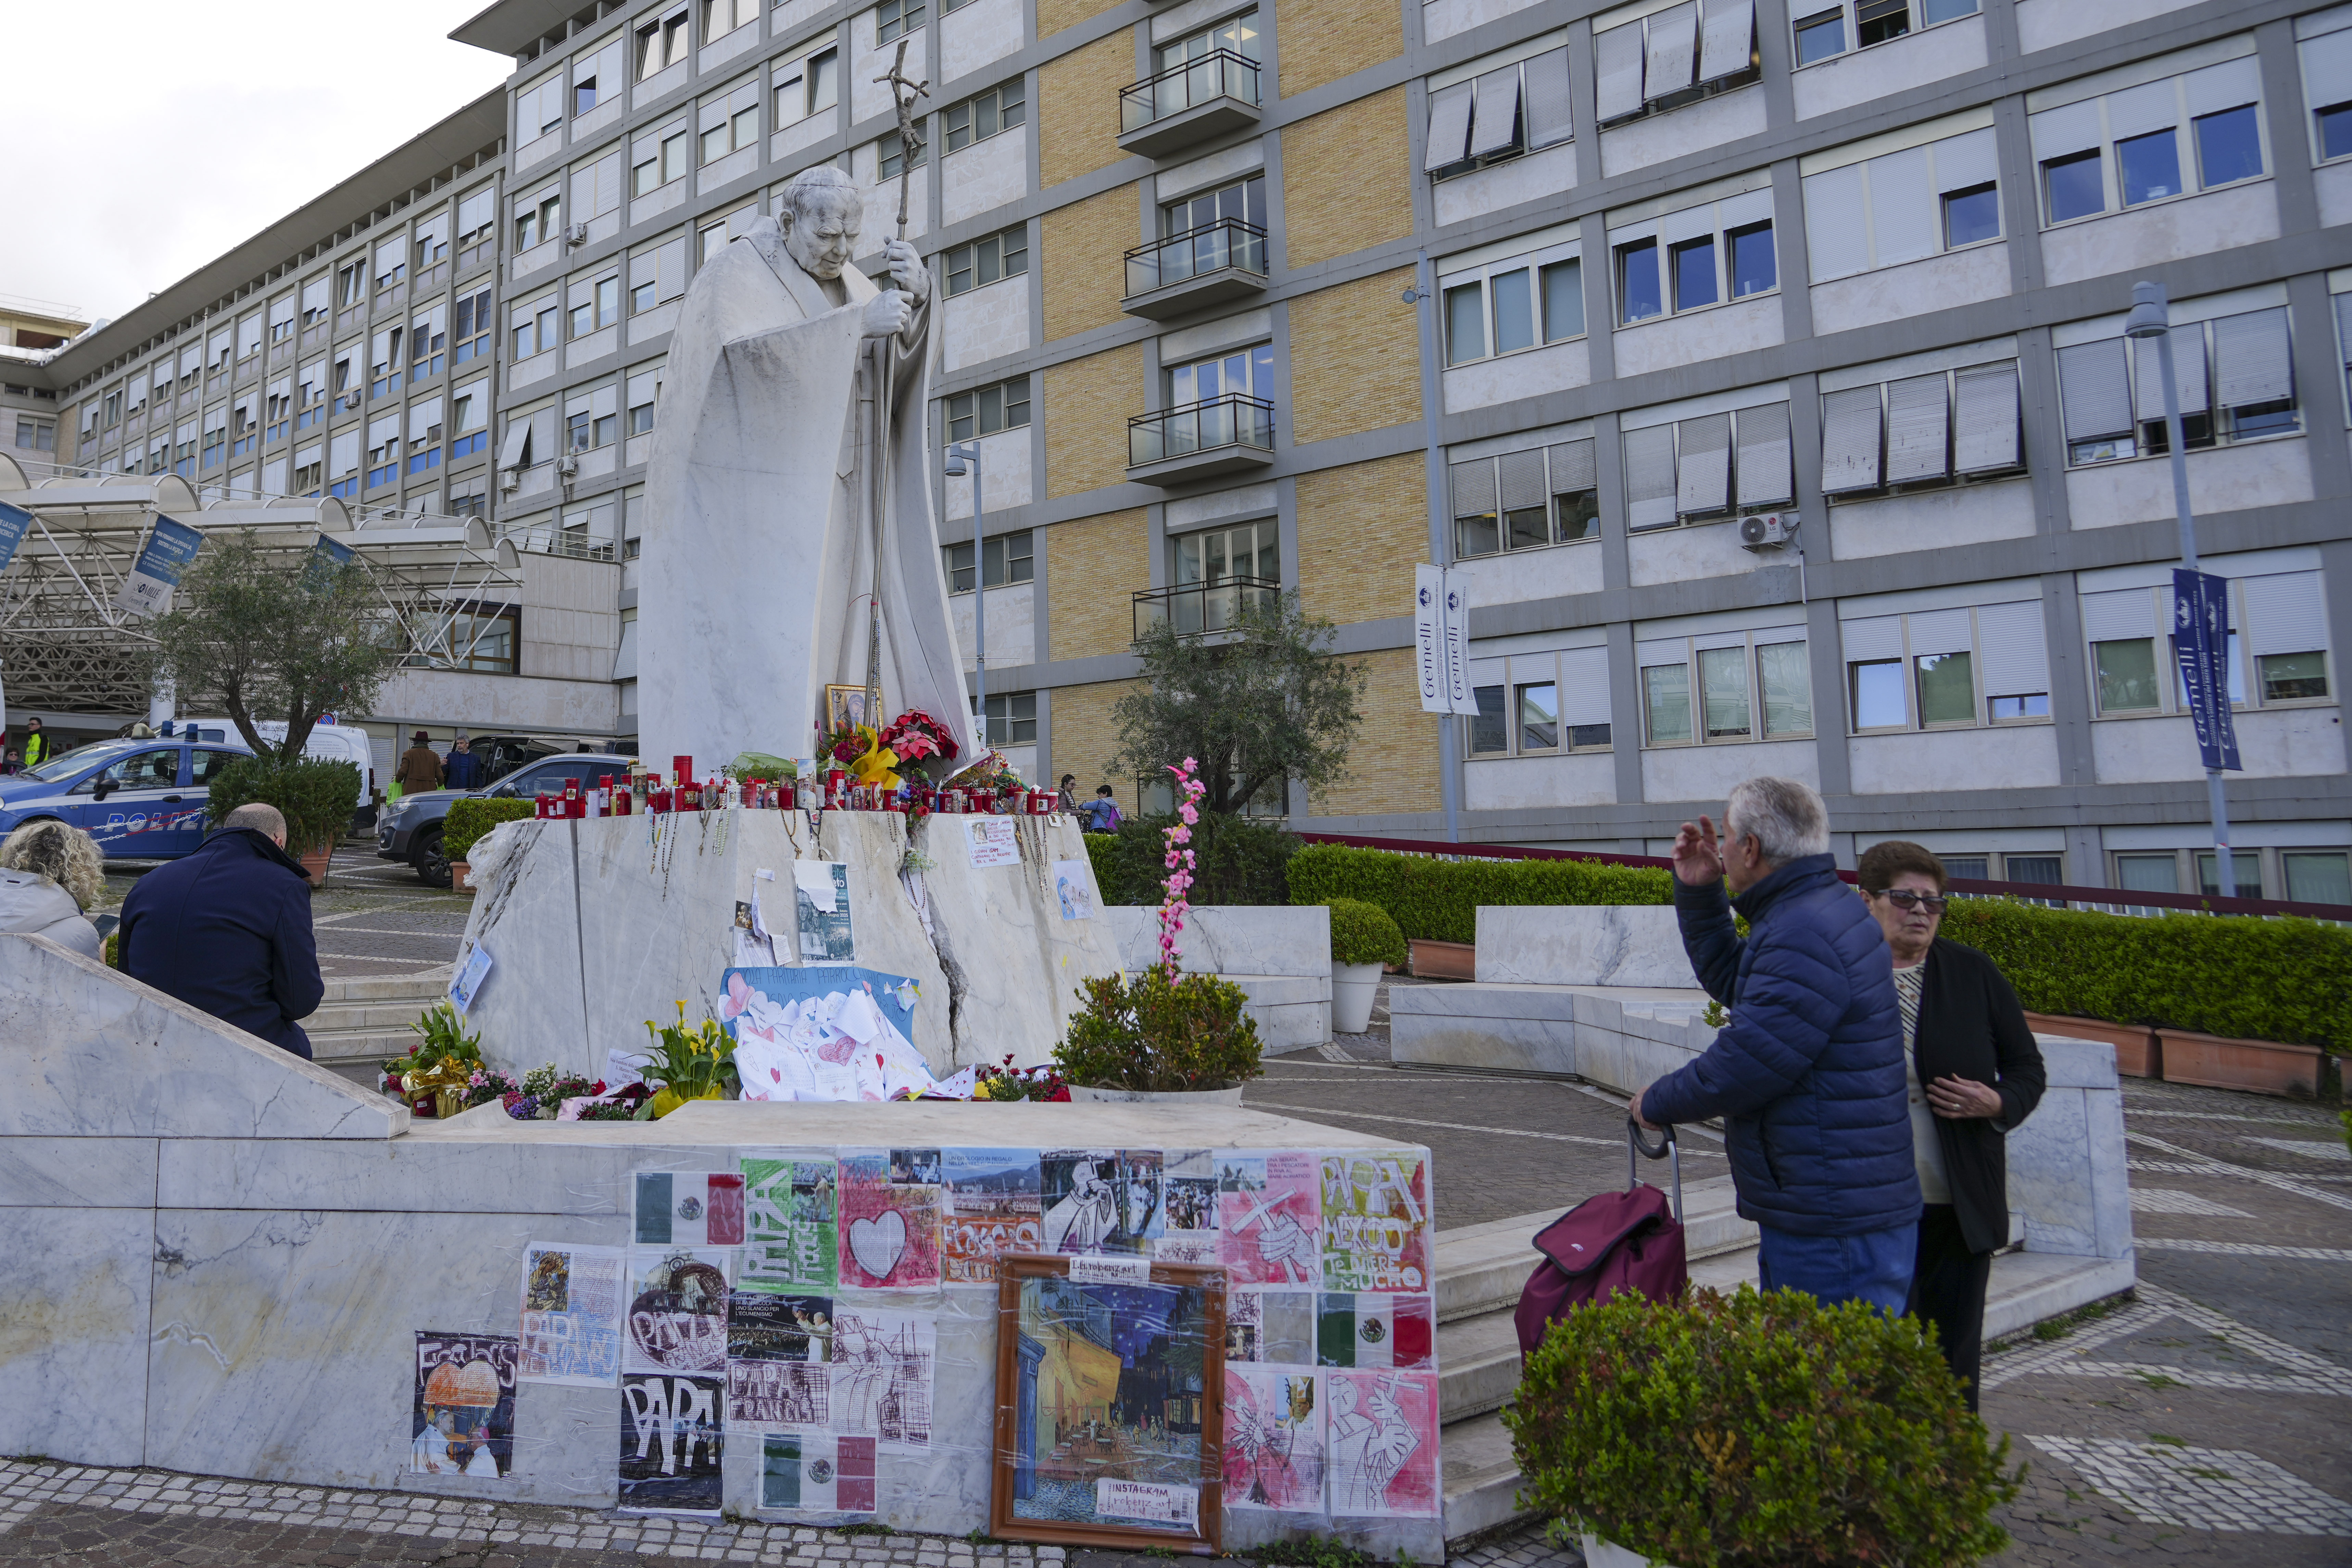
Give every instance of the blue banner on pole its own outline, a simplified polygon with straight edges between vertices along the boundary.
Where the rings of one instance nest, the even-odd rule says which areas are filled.
[[[306,581],[313,588],[330,580],[338,570],[352,563],[356,558],[356,552],[352,547],[321,535],[316,541],[306,572]]]
[[[2182,567],[2174,571],[2174,637],[2176,653],[2204,768],[2242,772],[2231,703],[2229,667],[2228,579]]]
[[[157,615],[166,609],[186,565],[194,559],[204,540],[200,531],[159,513],[153,530],[114,601],[119,607],[134,614]]]
[[[5,503],[0,503],[0,570],[5,570],[33,521],[32,514],[26,510]]]

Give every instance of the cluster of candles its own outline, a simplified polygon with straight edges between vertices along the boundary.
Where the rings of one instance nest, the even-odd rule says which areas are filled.
[[[567,779],[561,794],[542,792],[536,796],[536,816],[541,818],[582,818],[732,809],[860,810],[903,814],[1047,815],[1057,808],[1054,792],[1016,786],[1002,791],[940,788],[921,778],[908,778],[894,788],[856,784],[847,771],[803,761],[797,780],[765,781],[716,777],[697,781],[690,755],[678,755],[668,775],[634,764],[625,777],[612,773],[588,783]]]

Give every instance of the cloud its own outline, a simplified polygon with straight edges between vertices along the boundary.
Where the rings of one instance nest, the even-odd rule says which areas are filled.
[[[0,291],[77,307],[88,319],[119,316],[499,84],[512,70],[510,58],[450,41],[445,34],[480,9],[486,0],[402,0],[367,5],[350,0],[238,0],[233,5],[119,0],[114,4],[11,7],[10,156],[0,182],[0,208],[10,215],[11,243]]]

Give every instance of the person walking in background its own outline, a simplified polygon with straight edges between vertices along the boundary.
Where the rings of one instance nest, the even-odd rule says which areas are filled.
[[[444,761],[443,787],[454,789],[475,789],[482,786],[482,760],[471,752],[468,735],[461,731],[457,733],[452,748]]]
[[[298,1021],[316,1010],[324,994],[312,931],[309,878],[298,862],[285,852],[288,825],[277,807],[255,802],[231,810],[215,834],[193,853],[142,875],[124,901],[119,931],[119,967],[142,982],[308,1060],[313,1051]]]
[[[26,733],[21,749],[24,768],[29,771],[50,760],[57,754],[53,743],[43,729],[41,721],[36,716],[26,719]]]
[[[404,795],[442,787],[443,760],[430,748],[428,732],[421,729],[415,731],[411,747],[402,754],[394,773],[394,784]]]
[[[1767,776],[1746,780],[1730,792],[1720,844],[1710,818],[1684,824],[1673,849],[1675,902],[1685,950],[1701,985],[1734,1015],[1704,1054],[1636,1095],[1630,1110],[1646,1127],[1723,1117],[1740,1215],[1758,1223],[1762,1288],[1796,1288],[1829,1305],[1857,1299],[1899,1316],[1908,1297],[1922,1205],[1905,1100],[1901,1018],[1886,945],[1873,919],[1837,878],[1822,798],[1801,782]],[[1736,932],[1734,910],[1749,922],[1745,942]]]
[[[1984,1306],[1992,1254],[2009,1239],[2004,1136],[2034,1110],[2047,1085],[2044,1065],[2014,988],[1982,952],[1938,937],[1947,877],[1939,858],[1917,844],[1891,840],[1871,847],[1858,862],[1860,890],[1890,950],[1903,1028],[1906,1093],[1915,1166],[1924,1202],[1906,1312],[1934,1326],[1947,1363],[1963,1384],[1969,1409],[1977,1410]]]
[[[1099,833],[1113,833],[1118,830],[1123,819],[1116,802],[1112,785],[1107,784],[1097,786],[1096,797],[1085,806],[1086,830]]]
[[[0,932],[24,932],[42,936],[92,959],[102,960],[102,942],[86,912],[104,896],[103,853],[87,832],[51,818],[20,826],[0,844]]]
[[[1075,794],[1076,775],[1065,773],[1060,779],[1055,809],[1060,812],[1075,814],[1080,810],[1080,804]]]

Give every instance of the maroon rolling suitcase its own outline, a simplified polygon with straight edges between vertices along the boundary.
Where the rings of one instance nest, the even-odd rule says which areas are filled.
[[[1664,1302],[1681,1296],[1688,1280],[1677,1148],[1671,1126],[1654,1148],[1643,1138],[1641,1127],[1628,1116],[1629,1189],[1598,1194],[1582,1202],[1538,1232],[1533,1242],[1542,1258],[1525,1287],[1514,1317],[1523,1355],[1533,1353],[1552,1323],[1586,1302],[1606,1302],[1622,1289]],[[1638,1157],[1670,1160],[1674,1190],[1671,1209],[1665,1193],[1639,1182]]]

